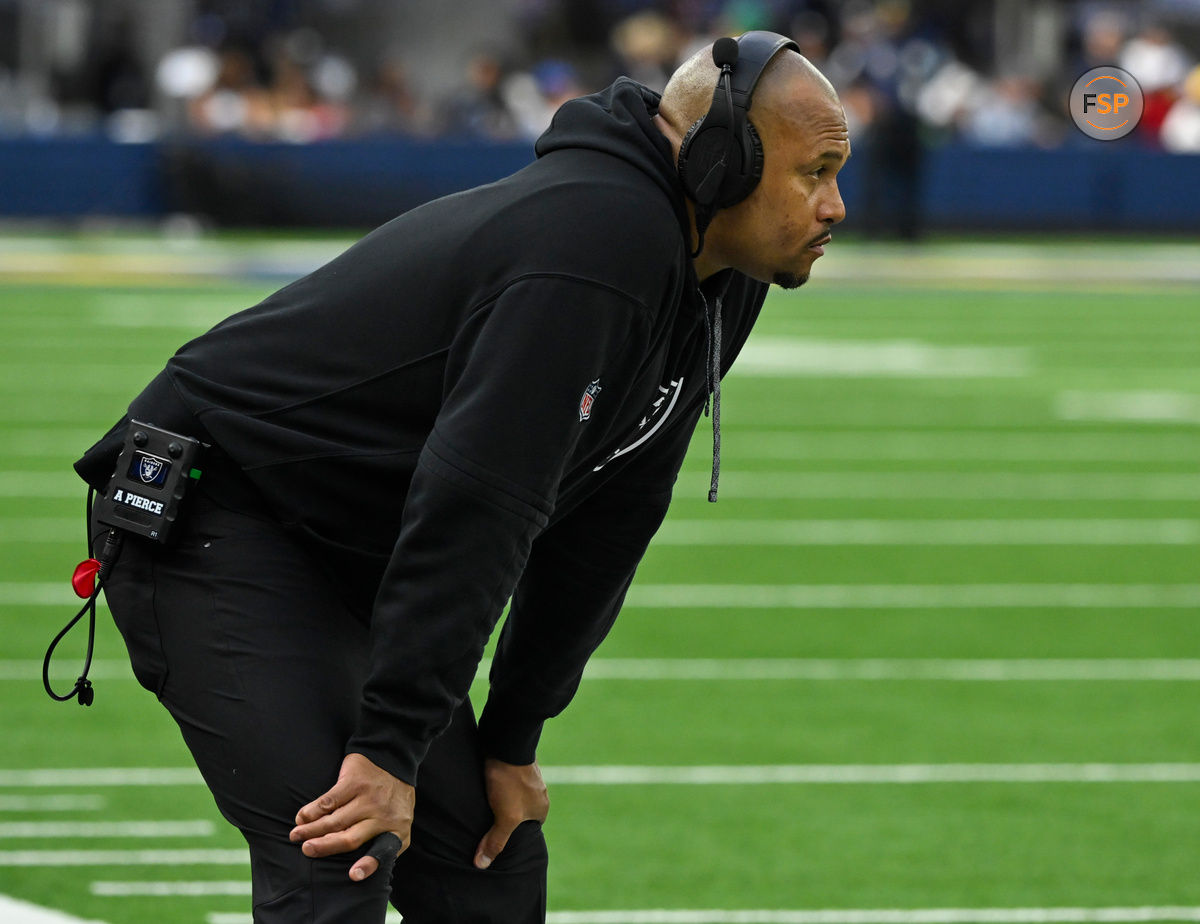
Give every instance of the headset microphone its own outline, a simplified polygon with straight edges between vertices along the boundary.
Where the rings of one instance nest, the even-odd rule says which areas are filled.
[[[715,40],[713,51],[714,64],[723,69],[730,68],[736,65],[739,55],[738,41],[734,38],[728,37],[722,37]]]
[[[718,92],[723,86],[726,106],[723,112],[717,110],[718,105],[715,93],[712,110],[706,121],[706,129],[722,128],[732,132],[735,125],[732,90],[732,71],[738,60],[739,52],[737,41],[728,37],[722,37],[715,42],[712,55],[714,62],[722,70],[718,80]],[[696,186],[694,198],[699,205],[708,206],[716,201],[729,164],[726,155],[710,165]]]

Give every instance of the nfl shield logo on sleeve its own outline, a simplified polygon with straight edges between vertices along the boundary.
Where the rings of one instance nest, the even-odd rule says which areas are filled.
[[[591,383],[586,387],[579,404],[579,418],[580,422],[588,420],[596,397],[602,389],[598,379]]]

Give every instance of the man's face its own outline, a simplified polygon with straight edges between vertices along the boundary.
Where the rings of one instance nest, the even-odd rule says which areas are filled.
[[[764,147],[764,170],[759,184],[746,200],[716,214],[705,239],[712,257],[759,280],[794,289],[806,281],[833,224],[846,217],[835,177],[851,153],[843,107],[821,85],[801,78],[784,88],[775,89],[760,109],[758,98],[751,113]]]

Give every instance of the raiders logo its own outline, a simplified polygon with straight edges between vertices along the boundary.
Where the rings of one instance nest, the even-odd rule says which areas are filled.
[[[141,455],[138,471],[139,476],[144,483],[151,484],[156,482],[163,468],[163,460],[147,455]]]

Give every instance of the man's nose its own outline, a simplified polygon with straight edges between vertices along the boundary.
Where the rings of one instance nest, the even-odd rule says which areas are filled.
[[[830,225],[838,223],[844,220],[846,212],[845,207],[836,183],[834,183],[829,194],[823,198],[819,206],[817,214],[817,219]]]

